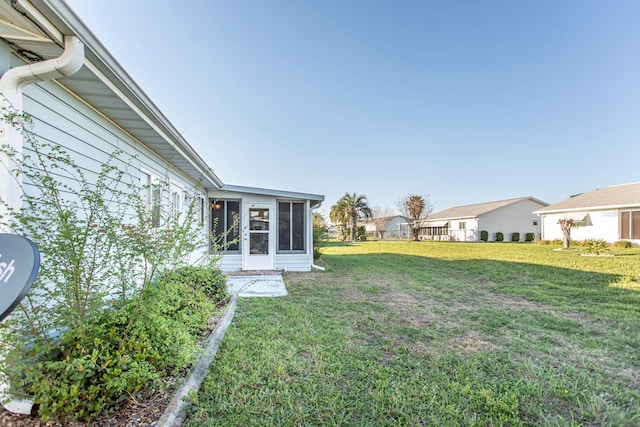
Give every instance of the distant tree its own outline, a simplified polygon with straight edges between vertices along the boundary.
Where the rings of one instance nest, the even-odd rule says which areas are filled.
[[[367,202],[366,196],[361,195],[345,193],[345,194],[331,209],[331,214],[335,213],[335,217],[347,223],[350,225],[350,237],[352,241],[356,241],[357,235],[357,225],[358,219],[367,219],[371,217],[372,213]],[[345,217],[349,221],[344,221]]]
[[[563,248],[568,249],[570,245],[570,231],[572,227],[574,224],[574,220],[570,218],[560,218],[557,223],[560,225],[563,235]]]
[[[417,242],[419,239],[419,234],[421,223],[433,212],[433,207],[426,196],[410,194],[395,202],[396,206],[407,223],[411,238]]]
[[[372,210],[372,221],[374,224],[376,233],[377,233],[380,239],[384,239],[384,235],[386,231],[389,224],[393,218],[394,211],[388,206],[383,207],[376,205]]]
[[[350,219],[347,212],[345,204],[344,205],[342,197],[338,202],[331,207],[330,212],[330,218],[331,222],[339,227],[342,240],[346,239],[346,231]]]

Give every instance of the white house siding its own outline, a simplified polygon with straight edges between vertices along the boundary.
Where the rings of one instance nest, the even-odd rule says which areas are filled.
[[[480,237],[478,231],[478,220],[475,218],[457,218],[449,221],[449,239],[453,241],[463,241],[474,242],[479,241]],[[460,226],[460,222],[464,222],[464,230]]]
[[[126,171],[124,181],[139,186],[141,170],[148,172],[162,180],[166,180],[189,194],[205,196],[204,190],[187,177],[101,115],[74,96],[53,82],[43,82],[36,85],[30,85],[25,90],[23,98],[23,111],[32,116],[34,124],[33,131],[35,137],[39,142],[59,144],[83,171],[88,182],[94,182],[100,172],[102,164],[108,161],[111,154],[118,150],[123,153],[111,163]],[[207,246],[203,245],[189,258],[194,261],[208,256]],[[73,180],[58,177],[73,189],[79,184]],[[25,192],[36,194],[37,189],[25,182]],[[28,150],[28,144],[23,144],[25,155],[33,154]],[[203,224],[202,237],[204,243],[207,230]],[[168,209],[169,199],[162,204]],[[124,182],[122,190],[126,189]]]
[[[302,272],[310,270],[310,258],[308,254],[276,254],[276,270],[289,271],[295,271]]]
[[[479,217],[478,230],[478,239],[480,236],[480,231],[485,230],[489,233],[489,241],[495,241],[495,236],[498,231],[504,233],[504,241],[510,241],[512,233],[516,232],[520,233],[520,240],[523,241],[527,233],[535,233],[536,237],[539,237],[541,231],[540,218],[532,212],[545,206],[528,199],[524,199],[514,203],[484,214]],[[535,221],[539,225],[532,225]]]
[[[542,229],[542,239],[549,240],[562,239],[562,232],[557,220],[568,217],[582,219],[588,215],[588,220],[586,224],[580,224],[571,228],[571,240],[603,239],[609,242],[614,242],[619,240],[619,211],[616,209],[598,210],[593,211],[589,210],[568,213],[546,214],[540,218],[543,222]]]

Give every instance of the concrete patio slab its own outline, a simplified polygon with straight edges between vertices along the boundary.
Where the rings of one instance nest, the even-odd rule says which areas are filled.
[[[273,297],[286,296],[288,293],[281,274],[272,274],[274,275],[236,276],[227,276],[227,283],[230,295],[236,295],[239,297]]]

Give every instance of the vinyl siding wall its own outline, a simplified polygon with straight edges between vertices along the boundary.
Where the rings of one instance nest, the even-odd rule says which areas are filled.
[[[488,231],[489,235],[489,241],[495,241],[496,232],[502,232],[504,235],[504,241],[511,241],[511,237],[512,233],[516,232],[520,233],[520,241],[524,241],[526,233],[534,233],[538,238],[541,232],[541,219],[533,212],[545,206],[531,200],[525,199],[480,216],[478,227],[479,231],[484,230]],[[534,221],[537,221],[538,225],[533,225]]]
[[[125,177],[120,189],[127,191],[127,183],[135,185],[133,191],[140,191],[140,177],[143,170],[183,191],[182,196],[184,209],[184,191],[191,196],[205,197],[205,191],[194,182],[94,110],[54,82],[43,82],[26,87],[23,97],[23,110],[33,117],[33,135],[40,142],[60,145],[83,171],[88,182],[95,182],[100,172],[102,164],[108,161],[113,152],[122,152],[112,159],[112,164],[125,171]],[[201,260],[209,255],[205,243],[206,228],[203,224],[202,231],[203,245],[191,256],[191,260]],[[80,187],[78,182],[71,177],[59,176],[62,181],[73,189]],[[24,189],[30,194],[37,194],[37,189],[25,181]],[[162,202],[163,208],[168,209],[170,201],[167,196]],[[25,155],[32,155],[27,144],[23,143]],[[123,222],[127,221],[126,214]]]
[[[578,212],[551,214],[546,214],[541,219],[543,222],[543,240],[563,239],[562,232],[558,223],[559,219],[564,218],[568,215],[573,218],[589,215],[589,221],[585,224],[575,226],[571,228],[571,240],[603,239],[609,242],[614,242],[618,240],[620,235],[619,228],[619,212],[616,208],[609,210],[601,210],[591,211],[587,210]]]

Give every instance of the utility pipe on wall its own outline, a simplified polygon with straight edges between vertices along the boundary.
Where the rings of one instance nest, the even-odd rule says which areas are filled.
[[[56,79],[76,73],[82,66],[84,62],[84,45],[76,36],[64,36],[64,50],[61,56],[53,59],[12,68],[5,72],[0,79],[0,114],[13,113],[22,114],[22,94],[25,87],[32,83]],[[0,153],[0,198],[6,202],[11,208],[17,210],[22,207],[21,177],[14,177],[10,171],[16,166],[5,153]],[[3,407],[13,413],[30,414],[34,403],[29,400],[19,399],[5,395],[9,387],[4,378],[0,378],[0,391]],[[22,132],[3,121],[0,125],[0,146],[6,145],[18,156],[22,156]],[[8,214],[7,208],[1,203],[0,208],[0,218]],[[1,226],[0,231],[11,231]]]
[[[61,56],[53,59],[12,68],[5,72],[0,79],[0,114],[13,113],[22,114],[22,93],[27,84],[56,79],[73,74],[81,68],[84,62],[84,45],[76,36],[64,36],[64,50]],[[5,153],[0,153],[0,196],[12,209],[21,209],[21,185],[20,178],[12,177],[11,170],[15,165]],[[0,126],[0,146],[6,145],[18,156],[22,156],[22,136],[21,131],[4,122]],[[0,207],[0,218],[8,214],[7,210],[4,205]],[[0,231],[11,231],[6,229],[0,227]]]

